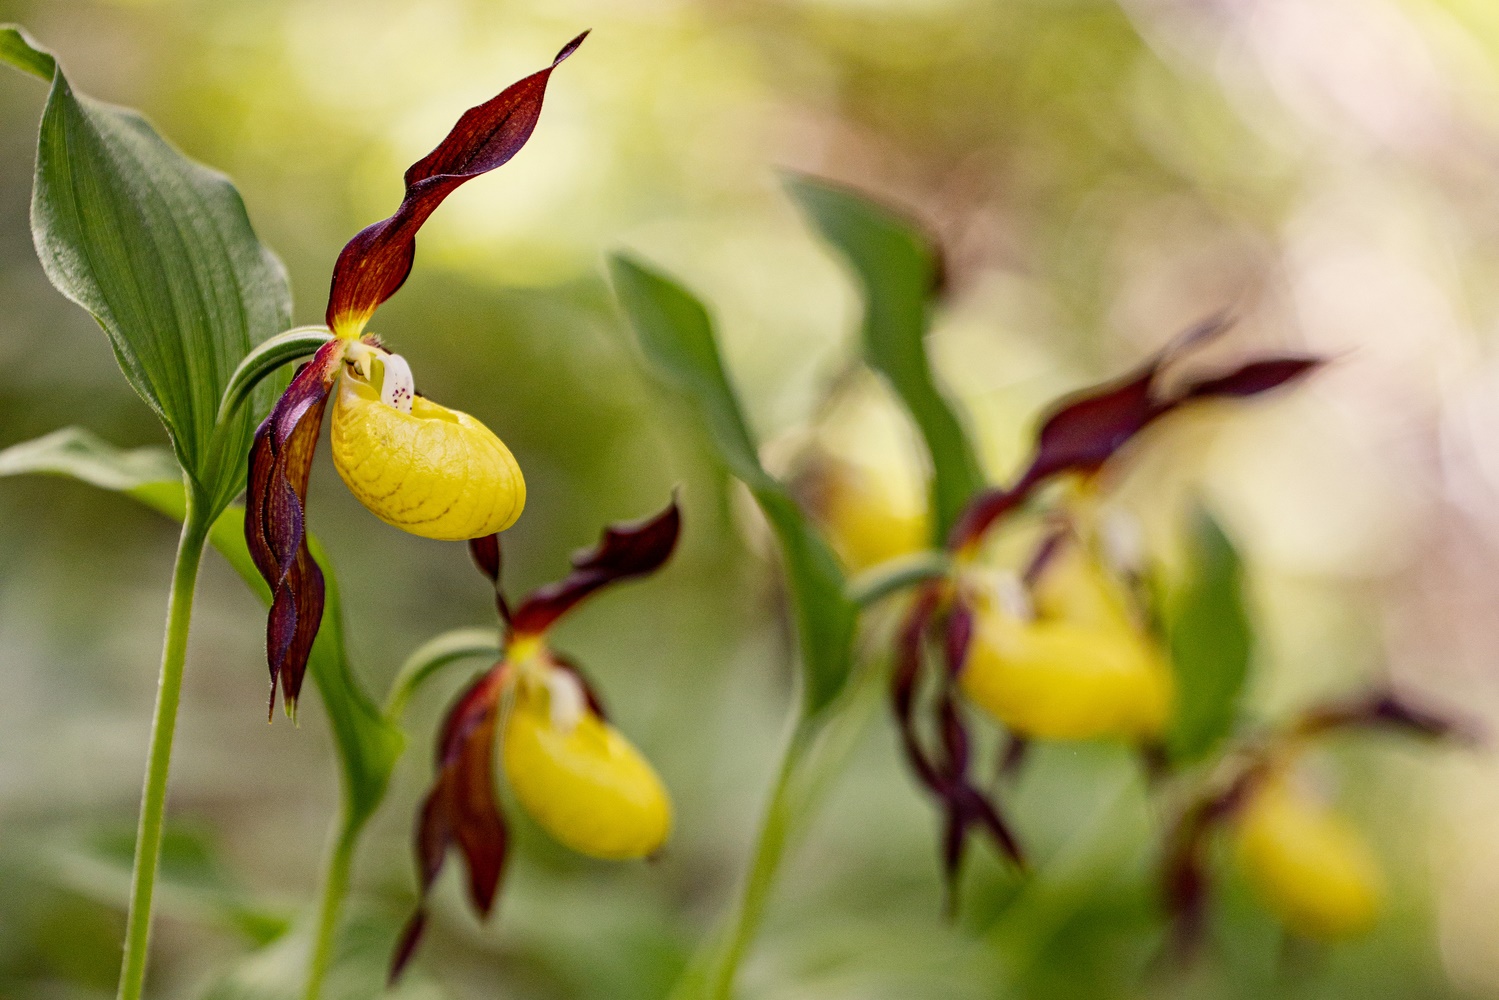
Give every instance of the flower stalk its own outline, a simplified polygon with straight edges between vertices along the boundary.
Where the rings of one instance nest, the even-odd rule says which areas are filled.
[[[197,577],[211,522],[191,486],[187,492],[187,507],[176,555],[168,606],[162,661],[143,790],[132,876],[122,967],[118,991],[119,1000],[140,1000],[146,972],[154,892],[160,861],[169,774]]]

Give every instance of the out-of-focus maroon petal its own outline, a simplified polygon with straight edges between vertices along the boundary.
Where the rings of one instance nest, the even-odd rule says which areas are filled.
[[[393,983],[414,953],[425,924],[425,899],[443,868],[449,848],[457,847],[466,862],[470,900],[480,915],[487,916],[492,909],[505,864],[508,839],[507,828],[496,801],[493,769],[499,703],[505,681],[503,666],[497,665],[467,689],[450,710],[441,729],[437,757],[437,776],[419,815],[415,839],[421,901],[399,940],[392,959],[390,977]]]
[[[324,603],[324,580],[306,544],[305,503],[312,461],[331,384],[345,344],[332,341],[319,349],[310,362],[302,366],[255,434],[250,453],[246,498],[245,538],[254,563],[270,589],[273,598],[267,626],[267,657],[271,680],[270,707],[273,712],[278,685],[288,714],[294,714],[308,657],[321,621]]]
[[[377,307],[399,290],[412,269],[417,231],[448,194],[465,182],[503,165],[524,147],[536,127],[550,74],[584,41],[586,31],[568,43],[548,67],[517,82],[492,99],[465,112],[448,135],[433,151],[410,167],[405,174],[405,196],[395,214],[362,230],[342,249],[334,269],[326,318],[327,325],[342,336],[357,336]]]
[[[1311,357],[1283,357],[1249,363],[1235,371],[1191,384],[1181,393],[1180,401],[1213,397],[1246,397],[1269,391],[1305,376],[1324,364],[1323,359]]]
[[[573,557],[573,571],[562,580],[542,587],[531,593],[513,613],[512,622],[514,632],[522,634],[537,634],[544,631],[563,614],[586,597],[603,587],[622,580],[651,573],[664,564],[673,552],[680,534],[681,520],[676,498],[662,512],[649,519],[607,527],[598,546]]]
[[[1397,693],[1386,691],[1376,691],[1361,697],[1325,705],[1308,710],[1293,726],[1296,735],[1305,737],[1348,728],[1385,728],[1430,738],[1453,738],[1475,744],[1484,742],[1481,728],[1474,720],[1416,705]]]
[[[1015,864],[1023,866],[1024,856],[1019,843],[1002,817],[997,806],[975,786],[970,776],[971,744],[957,700],[956,681],[966,658],[972,631],[972,613],[961,601],[946,616],[938,616],[943,597],[941,585],[929,585],[918,592],[898,631],[891,697],[903,751],[919,782],[932,794],[943,814],[941,855],[948,912],[956,906],[956,889],[970,831],[976,827],[989,835],[999,850]],[[938,624],[943,625],[942,644],[947,665],[939,679],[931,723],[935,730],[935,748],[926,747],[918,727],[917,705],[925,672],[923,655],[929,632]]]
[[[950,534],[949,545],[955,551],[975,541],[998,519],[1023,504],[1036,489],[1063,472],[1095,472],[1147,426],[1186,403],[1211,398],[1251,396],[1278,388],[1307,374],[1322,363],[1319,359],[1301,356],[1276,357],[1252,362],[1224,375],[1198,380],[1166,395],[1159,384],[1161,372],[1192,349],[1220,335],[1230,326],[1226,318],[1215,317],[1186,332],[1127,377],[1066,397],[1042,422],[1030,463],[1013,485],[981,492],[970,503]]]

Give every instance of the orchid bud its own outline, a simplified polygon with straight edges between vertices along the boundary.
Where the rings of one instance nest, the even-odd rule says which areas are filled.
[[[1263,904],[1291,931],[1313,938],[1327,940],[1355,936],[1370,930],[1383,909],[1384,882],[1378,862],[1364,838],[1342,818],[1282,778],[1273,776],[1256,786],[1234,820],[1233,834],[1239,863]]]
[[[525,810],[555,839],[574,850],[596,858],[616,860],[646,857],[660,849],[671,831],[672,811],[668,795],[656,772],[630,741],[588,707],[584,698],[562,698],[557,684],[519,684],[504,729],[502,754],[507,783]],[[565,678],[560,684],[577,682],[556,670],[552,676]]]

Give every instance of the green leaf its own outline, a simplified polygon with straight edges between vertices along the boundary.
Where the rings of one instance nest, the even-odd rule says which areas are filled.
[[[257,415],[269,408],[271,385],[257,392],[257,405],[221,427],[216,422],[220,399],[236,367],[254,345],[289,325],[290,294],[285,271],[275,256],[256,239],[238,192],[226,177],[188,159],[162,139],[137,112],[105,104],[73,91],[54,58],[14,26],[0,27],[0,59],[25,72],[50,77],[52,84],[40,127],[32,207],[33,238],[45,273],[62,294],[89,311],[107,334],[121,368],[133,387],[166,425],[177,459],[210,512],[220,512],[243,486],[246,454]]]
[[[394,765],[404,747],[404,736],[383,715],[355,681],[345,652],[342,615],[336,576],[315,538],[310,544],[326,578],[326,601],[322,627],[311,653],[308,670],[318,687],[334,734],[343,774],[348,817],[356,825],[369,817],[383,798]],[[180,521],[186,512],[186,496],[181,474],[168,454],[159,449],[118,450],[82,428],[70,428],[0,451],[0,476],[40,473],[68,476],[108,490],[125,493],[159,512]],[[247,550],[244,535],[244,510],[236,506],[224,511],[213,524],[209,540],[267,605],[271,597]]]
[[[938,257],[929,239],[914,223],[853,192],[811,177],[790,177],[786,188],[826,239],[850,263],[861,286],[865,305],[862,339],[866,363],[886,377],[903,402],[926,442],[934,470],[930,487],[935,545],[941,546],[968,500],[985,485],[981,466],[957,416],[935,384],[925,348],[930,301],[938,279]]]
[[[1185,764],[1202,758],[1230,733],[1239,717],[1240,697],[1247,678],[1253,643],[1251,626],[1244,603],[1242,566],[1237,551],[1218,525],[1206,512],[1201,512],[1195,526],[1191,566],[1187,579],[1172,601],[1167,624],[1178,689],[1177,713],[1167,746],[1175,760]]]
[[[747,485],[775,533],[782,552],[799,633],[805,677],[805,712],[815,715],[840,693],[848,677],[857,609],[845,594],[845,581],[830,546],[808,522],[785,487],[765,471],[718,352],[711,322],[703,305],[679,285],[626,256],[617,255],[610,261],[615,291],[633,326],[646,359],[660,379],[689,399],[701,415],[715,449],[729,471]]]

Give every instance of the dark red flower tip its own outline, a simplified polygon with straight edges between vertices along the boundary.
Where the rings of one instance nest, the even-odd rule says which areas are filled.
[[[490,581],[495,593],[496,610],[501,620],[508,625],[511,621],[511,613],[504,593],[502,579],[502,548],[499,533],[473,539],[468,542],[470,554],[476,566]]]
[[[399,939],[391,961],[390,982],[396,981],[417,949],[425,924],[425,900],[443,867],[450,848],[457,847],[467,866],[469,899],[480,914],[487,917],[493,906],[507,858],[508,830],[495,798],[494,760],[500,696],[506,679],[503,665],[497,665],[472,684],[457,700],[443,722],[438,745],[437,776],[420,812],[415,835],[415,850],[418,868],[420,903]]]
[[[326,317],[327,326],[343,336],[358,335],[377,307],[397,292],[412,270],[417,232],[445,198],[461,184],[505,164],[519,152],[534,132],[551,72],[577,49],[589,32],[583,32],[564,46],[548,67],[517,82],[492,99],[465,112],[448,135],[433,151],[410,167],[405,174],[405,196],[394,215],[364,229],[342,249],[334,268]]]
[[[976,830],[986,834],[1000,852],[1019,868],[1025,865],[1023,849],[993,799],[980,790],[971,774],[971,743],[957,699],[955,683],[965,658],[972,628],[972,614],[961,604],[946,615],[942,614],[943,592],[940,585],[929,585],[919,590],[898,631],[891,696],[903,753],[918,780],[936,800],[944,818],[941,854],[947,912],[955,913],[958,884],[970,835]],[[935,700],[922,697],[927,645],[939,628],[946,666],[937,680]],[[920,704],[931,701],[932,748],[922,736]]]
[[[1190,351],[1223,334],[1231,323],[1220,315],[1189,329],[1129,376],[1079,393],[1061,401],[1042,422],[1029,466],[1012,486],[985,491],[973,499],[953,529],[948,543],[954,551],[978,539],[995,521],[1021,504],[1041,485],[1064,472],[1095,472],[1140,432],[1161,417],[1190,402],[1212,398],[1242,398],[1270,391],[1300,378],[1322,364],[1320,359],[1302,356],[1282,356],[1252,362],[1226,374],[1191,382],[1167,394],[1159,384],[1162,371]]]
[[[267,654],[271,680],[270,707],[273,712],[278,685],[288,714],[294,715],[307,660],[320,625],[324,602],[324,581],[306,542],[305,503],[309,477],[327,397],[344,345],[335,341],[321,347],[310,362],[302,366],[255,434],[249,457],[245,528],[248,550],[271,592],[272,602],[267,625]]]
[[[563,579],[533,591],[514,612],[511,625],[516,634],[540,634],[572,607],[597,590],[622,580],[649,574],[665,563],[674,550],[680,534],[681,518],[677,502],[674,498],[662,512],[646,520],[606,527],[598,546],[573,556],[573,572]]]
[[[1482,729],[1474,720],[1416,705],[1401,695],[1381,689],[1359,697],[1314,708],[1303,714],[1292,727],[1296,736],[1309,737],[1346,729],[1387,729],[1412,735],[1441,739],[1454,739],[1471,744],[1481,744],[1484,740]]]

